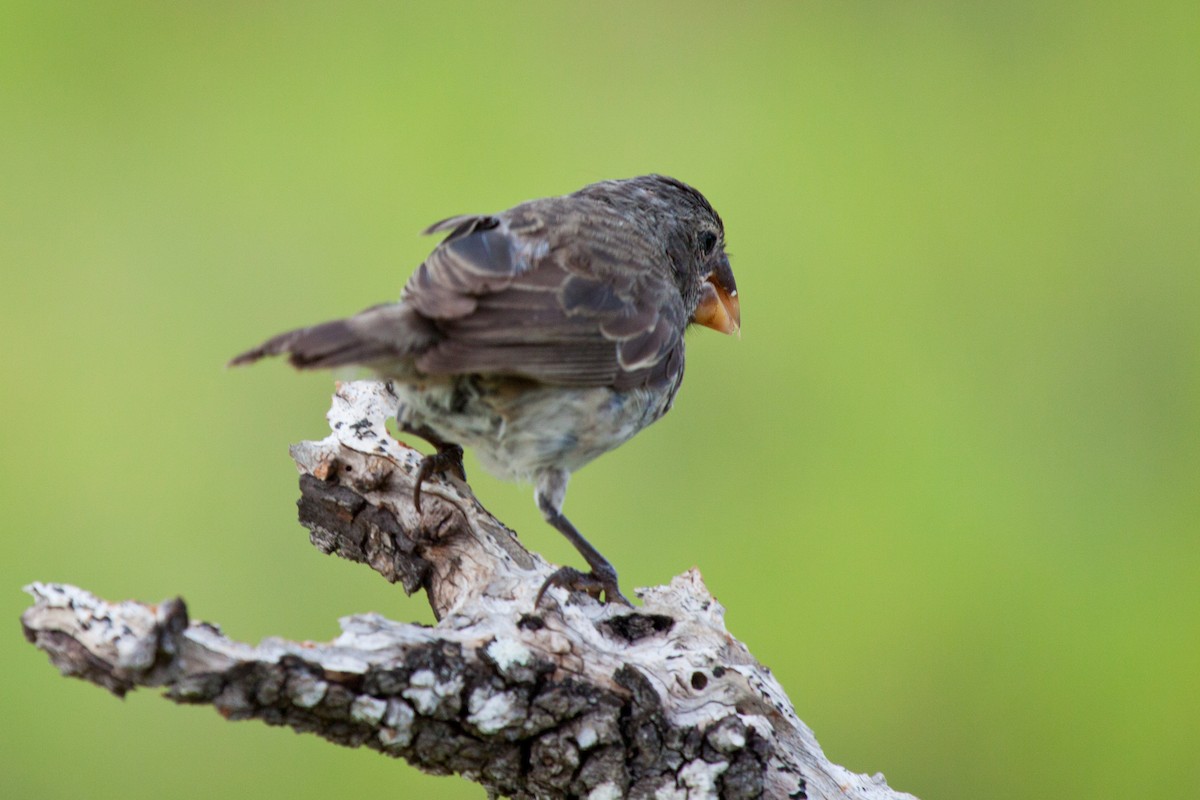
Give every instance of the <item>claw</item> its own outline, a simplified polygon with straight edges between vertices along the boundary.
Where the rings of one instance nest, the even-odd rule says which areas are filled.
[[[438,446],[437,452],[423,457],[414,478],[413,497],[413,505],[418,513],[422,513],[420,500],[423,483],[435,472],[439,472],[452,474],[465,482],[465,469],[463,463],[463,449],[457,444],[443,444]]]
[[[599,601],[602,592],[607,603],[617,603],[630,607],[634,605],[619,591],[615,571],[610,575],[600,575],[595,572],[585,573],[572,567],[565,566],[559,568],[546,579],[535,598],[535,609],[540,606],[546,591],[552,586],[558,586],[571,591],[582,591]]]

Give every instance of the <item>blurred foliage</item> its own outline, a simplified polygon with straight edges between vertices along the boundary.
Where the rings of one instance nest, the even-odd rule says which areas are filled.
[[[3,343],[3,606],[5,797],[190,798],[373,796],[482,797],[459,778],[431,778],[367,751],[349,751],[138,693],[123,704],[56,674],[14,629],[31,579],[72,581],[111,598],[185,596],[195,617],[221,622],[232,637],[330,638],[337,616],[376,609],[396,618],[429,620],[427,609],[361,568],[316,554],[296,522],[289,442],[322,436],[331,376],[295,374],[279,364],[226,372],[224,359],[267,334],[390,299],[433,243],[416,232],[451,213],[486,212],[600,179],[660,170],[696,184],[724,215],[743,299],[743,340],[694,333],[685,388],[668,419],[575,477],[567,512],[620,569],[626,587],[659,583],[695,564],[727,608],[730,626],[779,677],[833,759],[925,798],[1188,796],[1199,780],[1200,672],[1200,202],[1200,12],[1194,3],[1102,3],[686,3],[526,4],[4,2],[0,7],[0,333]],[[477,494],[551,560],[576,562],[568,546],[539,519],[527,489],[498,483],[473,470]]]

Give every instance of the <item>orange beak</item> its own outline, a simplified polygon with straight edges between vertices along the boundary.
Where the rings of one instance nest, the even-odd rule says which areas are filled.
[[[700,301],[692,317],[692,322],[705,326],[726,334],[737,333],[740,329],[740,305],[736,288],[727,289],[714,272],[705,277],[701,290]]]

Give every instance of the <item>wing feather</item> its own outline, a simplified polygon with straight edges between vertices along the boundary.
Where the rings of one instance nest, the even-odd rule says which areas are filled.
[[[671,282],[669,267],[644,239],[623,228],[626,222],[601,204],[580,213],[578,197],[569,217],[557,198],[527,203],[495,217],[454,217],[430,227],[429,232],[451,231],[407,283],[402,300],[436,325],[439,339],[415,357],[418,368],[429,374],[483,373],[512,375],[564,386],[610,386],[621,389],[676,380],[686,319],[682,298]]]

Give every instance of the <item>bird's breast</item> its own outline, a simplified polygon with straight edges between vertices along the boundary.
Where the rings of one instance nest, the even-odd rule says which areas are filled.
[[[573,388],[550,386],[519,379],[473,375],[395,385],[402,402],[399,414],[404,422],[430,427],[445,439],[472,449],[485,469],[503,480],[532,481],[538,472],[550,468],[574,471],[621,444],[668,411],[674,393],[641,389],[618,391],[607,387]]]

